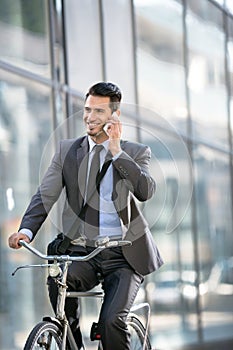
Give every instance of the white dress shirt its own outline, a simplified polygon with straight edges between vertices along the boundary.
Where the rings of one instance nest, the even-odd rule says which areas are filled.
[[[122,237],[122,230],[119,216],[115,208],[114,204],[112,200],[113,186],[113,168],[112,163],[108,169],[100,184],[100,204],[99,227],[99,232],[100,236],[116,236],[120,238]],[[90,165],[94,154],[93,149],[96,144],[90,137],[88,137],[89,147],[89,154],[88,171],[87,178],[88,180]],[[103,164],[108,151],[109,140],[107,140],[101,144],[104,148],[100,153],[100,169]],[[120,151],[118,154],[113,157],[113,160],[117,159],[121,153]]]

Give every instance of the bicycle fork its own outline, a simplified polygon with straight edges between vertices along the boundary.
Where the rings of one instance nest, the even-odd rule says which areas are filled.
[[[66,350],[67,337],[67,335],[69,340],[70,346],[72,350],[78,350],[78,348],[74,338],[69,324],[65,314],[65,306],[66,294],[67,286],[66,284],[68,269],[69,262],[66,262],[63,268],[63,272],[61,281],[57,280],[56,279],[58,286],[58,294],[56,312],[56,318],[61,322],[62,326],[62,350]]]

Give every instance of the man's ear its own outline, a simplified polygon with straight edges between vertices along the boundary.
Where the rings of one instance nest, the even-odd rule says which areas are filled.
[[[120,110],[121,109],[118,109],[114,112],[116,113],[119,118],[121,113]]]

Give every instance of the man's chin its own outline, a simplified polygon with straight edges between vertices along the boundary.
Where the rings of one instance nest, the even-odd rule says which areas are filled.
[[[88,130],[87,133],[89,136],[95,136],[97,133],[98,135],[98,131],[90,130]]]
[[[97,130],[88,130],[87,133],[89,136],[96,137],[103,133],[103,130],[95,131]]]

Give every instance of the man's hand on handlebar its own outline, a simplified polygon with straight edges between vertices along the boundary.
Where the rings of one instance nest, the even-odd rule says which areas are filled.
[[[19,240],[22,240],[28,243],[30,243],[30,240],[28,236],[22,233],[18,232],[17,232],[15,233],[14,233],[9,237],[8,242],[9,246],[14,249],[18,249],[22,247],[19,243]]]

